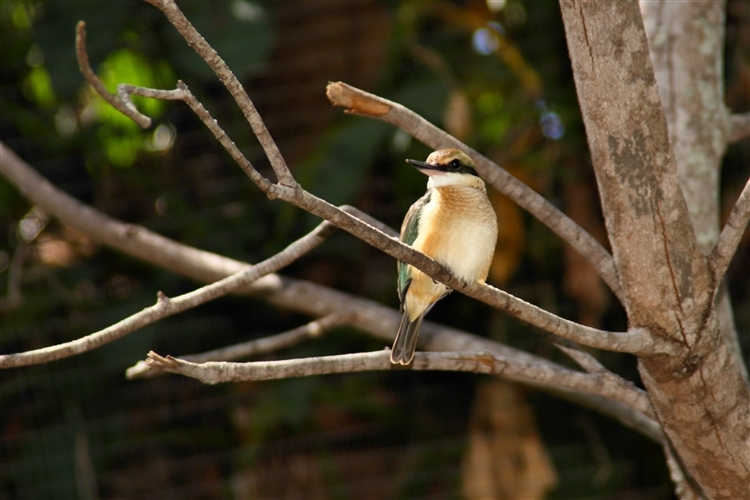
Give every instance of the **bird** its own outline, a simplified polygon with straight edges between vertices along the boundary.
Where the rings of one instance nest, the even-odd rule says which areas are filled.
[[[431,153],[424,162],[410,159],[405,161],[429,177],[426,193],[410,207],[401,226],[400,241],[423,253],[444,266],[456,277],[467,283],[484,283],[494,255],[498,230],[496,214],[488,198],[485,183],[478,175],[473,162],[468,155],[457,149],[440,149]],[[390,354],[391,364],[409,365],[413,360],[419,331],[423,318],[437,302],[453,290],[410,265],[399,261],[397,265],[398,271],[397,289],[401,304],[402,318]]]

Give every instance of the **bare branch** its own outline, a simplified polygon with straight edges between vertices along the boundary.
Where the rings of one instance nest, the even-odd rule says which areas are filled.
[[[172,299],[159,292],[157,303],[109,327],[76,340],[40,349],[19,353],[0,355],[0,368],[9,368],[43,363],[76,355],[93,349],[122,337],[151,323],[194,307],[232,292],[266,275],[285,267],[317,246],[336,229],[328,222],[323,222],[311,232],[293,243],[277,254],[253,266],[249,266],[241,271],[219,281]]]
[[[461,149],[471,156],[483,178],[496,189],[503,193],[546,225],[579,252],[595,269],[620,300],[624,304],[618,277],[612,256],[604,249],[600,243],[568,217],[537,193],[496,164],[438,128],[417,114],[401,105],[355,88],[342,82],[334,82],[328,84],[327,91],[328,98],[334,105],[347,108],[346,113],[375,118],[399,127],[433,149],[451,147]]]
[[[547,366],[542,367],[487,352],[445,352],[435,353],[417,352],[410,369],[468,372],[501,375],[510,380],[529,382],[537,382],[555,379],[559,385],[601,395],[626,404],[651,418],[655,418],[647,394],[633,385],[619,382],[599,374],[586,374]],[[373,352],[277,361],[241,363],[225,362],[210,362],[198,364],[178,359],[171,356],[163,357],[151,351],[146,361],[150,366],[194,378],[208,384],[230,382],[284,379],[302,376],[394,369],[387,350]]]
[[[286,332],[198,354],[181,356],[181,359],[197,363],[204,363],[210,361],[232,361],[277,351],[311,338],[317,338],[334,328],[345,325],[352,320],[352,314],[332,314]],[[131,380],[141,378],[149,378],[163,373],[162,371],[153,369],[144,361],[140,361],[126,370],[126,379]]]
[[[716,244],[713,249],[709,257],[715,279],[717,284],[721,282],[735,252],[750,219],[750,179],[748,179],[733,208]]]
[[[115,108],[130,118],[140,126],[146,128],[150,127],[152,122],[150,118],[140,113],[129,99],[126,101],[121,100],[118,96],[109,92],[105,86],[92,69],[90,65],[86,48],[86,35],[85,22],[79,21],[76,28],[76,54],[78,59],[79,67],[85,79],[95,90],[99,95]]]
[[[731,126],[728,140],[728,144],[734,143],[750,136],[750,112],[747,113],[733,114],[730,119]]]
[[[285,160],[272,138],[256,109],[240,82],[218,54],[192,25],[173,0],[145,0],[163,12],[172,24],[195,51],[213,70],[230,93],[243,113],[264,150],[278,179],[280,185],[296,189],[297,183],[289,170]]]

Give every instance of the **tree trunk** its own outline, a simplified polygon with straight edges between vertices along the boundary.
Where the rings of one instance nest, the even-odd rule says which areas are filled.
[[[717,289],[708,260],[697,242],[678,177],[677,167],[650,57],[647,39],[637,1],[589,2],[562,0],[561,5],[576,84],[613,254],[623,289],[630,328],[643,328],[673,344],[671,354],[639,357],[639,369],[661,423],[687,469],[709,498],[747,498],[750,481],[750,392],[737,357],[723,337],[713,302]]]

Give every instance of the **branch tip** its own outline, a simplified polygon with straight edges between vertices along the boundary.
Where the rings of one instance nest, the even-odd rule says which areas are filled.
[[[326,95],[333,105],[347,108],[344,113],[355,114],[368,117],[379,117],[390,113],[392,106],[384,100],[378,97],[350,86],[342,82],[330,82],[326,88]]]

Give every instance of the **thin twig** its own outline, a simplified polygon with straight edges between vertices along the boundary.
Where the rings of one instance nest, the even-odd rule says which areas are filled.
[[[328,331],[344,325],[351,321],[353,316],[349,314],[331,314],[307,324],[282,333],[198,354],[181,356],[181,359],[197,363],[204,363],[210,361],[232,361],[277,351],[291,346],[310,338],[318,338]],[[162,371],[153,369],[144,361],[140,361],[126,370],[126,379],[131,380],[141,378],[148,378],[162,374]]]
[[[84,21],[79,21],[76,28],[76,53],[80,69],[85,79],[96,91],[99,95],[115,108],[130,118],[140,126],[146,128],[150,127],[152,122],[150,118],[140,113],[130,101],[122,101],[117,95],[110,93],[102,82],[91,68],[86,47],[86,30]]]
[[[625,304],[613,258],[598,241],[548,201],[496,164],[410,110],[399,104],[363,91],[342,82],[331,82],[327,88],[328,98],[334,105],[346,108],[346,112],[376,119],[395,125],[430,147],[436,149],[451,147],[461,149],[472,157],[481,176],[496,189],[509,197],[520,206],[528,211],[574,248],[590,262],[621,302]]]
[[[296,188],[297,184],[284,159],[252,102],[239,81],[223,60],[192,25],[173,0],[145,0],[161,10],[172,24],[189,44],[217,75],[220,80],[230,93],[243,113],[264,150],[278,179],[280,185],[291,188]]]
[[[562,386],[598,394],[626,404],[651,418],[656,418],[646,393],[631,384],[622,384],[606,376],[556,369],[548,366],[543,368],[514,359],[489,353],[465,352],[418,352],[410,366],[411,370],[431,370],[467,372],[502,375],[509,380],[521,381],[554,379]],[[371,352],[287,360],[242,363],[228,362],[210,362],[199,364],[175,358],[171,356],[163,357],[152,351],[148,353],[147,362],[153,367],[194,378],[208,384],[230,382],[284,379],[293,377],[378,370],[394,370],[387,350]]]
[[[734,206],[718,239],[709,257],[709,261],[712,267],[716,284],[720,283],[736,251],[743,234],[747,227],[750,220],[750,179],[748,179]]]
[[[317,246],[335,230],[334,226],[324,221],[311,232],[293,243],[277,254],[253,266],[248,267],[241,271],[219,281],[172,299],[159,292],[157,303],[109,327],[76,340],[48,347],[20,353],[0,355],[0,368],[9,368],[43,363],[76,355],[93,349],[122,337],[151,323],[194,307],[227,294],[264,276],[285,267]]]

